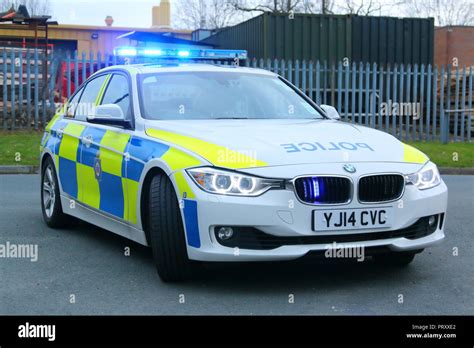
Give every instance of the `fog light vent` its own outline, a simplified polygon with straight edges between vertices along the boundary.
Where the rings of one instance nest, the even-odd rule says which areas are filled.
[[[437,229],[438,225],[438,215],[433,215],[428,217],[428,230],[431,232],[433,232]]]
[[[231,227],[221,227],[218,229],[217,236],[221,241],[223,241],[228,240],[232,238],[234,234],[233,228]]]

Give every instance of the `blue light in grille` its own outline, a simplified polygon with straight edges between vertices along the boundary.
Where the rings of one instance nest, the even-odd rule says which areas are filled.
[[[308,179],[303,179],[303,183],[304,195],[304,201],[308,201],[308,195],[307,182],[306,184],[307,180]]]
[[[321,200],[320,199],[323,195],[324,191],[324,187],[322,178],[316,177],[313,177],[309,178],[304,178],[303,181],[303,188],[304,200],[308,202],[317,203]]]
[[[312,179],[313,183],[313,195],[315,198],[319,198],[320,193],[319,186],[319,182],[316,177]]]

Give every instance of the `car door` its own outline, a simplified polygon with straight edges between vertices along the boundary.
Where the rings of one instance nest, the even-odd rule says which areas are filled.
[[[54,148],[54,153],[59,180],[63,193],[73,199],[78,199],[79,191],[79,185],[77,173],[77,166],[80,161],[81,155],[81,139],[85,126],[75,120],[75,111],[82,95],[83,89],[79,89],[72,97],[66,106],[62,120],[56,123],[51,130],[51,134],[56,140]]]
[[[87,126],[82,135],[82,142],[81,165],[78,174],[81,184],[81,194],[79,195],[81,202],[102,212],[123,220],[128,220],[128,211],[127,184],[125,178],[127,159],[125,155],[131,135],[129,130],[118,127],[103,124],[89,123],[86,118]],[[96,96],[95,105],[114,104],[120,106],[125,116],[132,121],[132,112],[130,100],[130,87],[128,77],[122,74],[114,73],[105,76],[102,86]]]

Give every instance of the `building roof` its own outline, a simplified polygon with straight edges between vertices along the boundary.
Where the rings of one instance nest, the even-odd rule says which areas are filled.
[[[474,29],[474,26],[470,25],[448,25],[444,26],[439,26],[435,27],[435,30],[448,30],[453,28],[464,29]]]
[[[139,32],[158,33],[175,33],[190,34],[193,32],[190,30],[177,29],[151,28],[135,28],[131,27],[101,26],[86,25],[68,24],[58,24],[55,28],[67,30],[79,30],[102,31],[109,31],[130,32],[135,31]]]
[[[58,24],[54,21],[55,26],[50,29],[82,31],[80,30],[89,31],[98,31],[121,32],[130,32],[134,31],[138,33],[171,33],[191,35],[192,30],[175,29],[165,28],[135,28],[129,27],[107,26],[68,24]],[[18,25],[31,22],[45,22],[51,18],[51,16],[30,16],[30,15],[25,5],[20,5],[17,11],[13,7],[5,12],[0,12],[0,24],[15,26]]]
[[[158,32],[136,31],[131,31],[131,32],[118,36],[117,39],[127,39],[134,40],[140,42],[150,42],[163,43],[178,44],[189,45],[206,46],[213,47],[212,45],[173,37],[168,34],[170,33]]]

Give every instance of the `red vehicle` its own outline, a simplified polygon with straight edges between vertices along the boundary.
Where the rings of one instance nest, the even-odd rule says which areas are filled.
[[[56,79],[55,83],[54,96],[54,101],[64,103],[68,98],[68,92],[72,95],[75,91],[75,89],[81,85],[84,81],[97,71],[106,66],[103,64],[100,65],[96,63],[84,62],[77,63],[77,70],[76,67],[76,63],[74,62],[69,63],[69,71],[67,62],[62,62],[59,66],[59,70]],[[77,86],[76,85],[76,70],[77,72]],[[68,90],[68,82],[70,86],[70,90]],[[85,70],[85,80],[84,77],[84,68]]]

